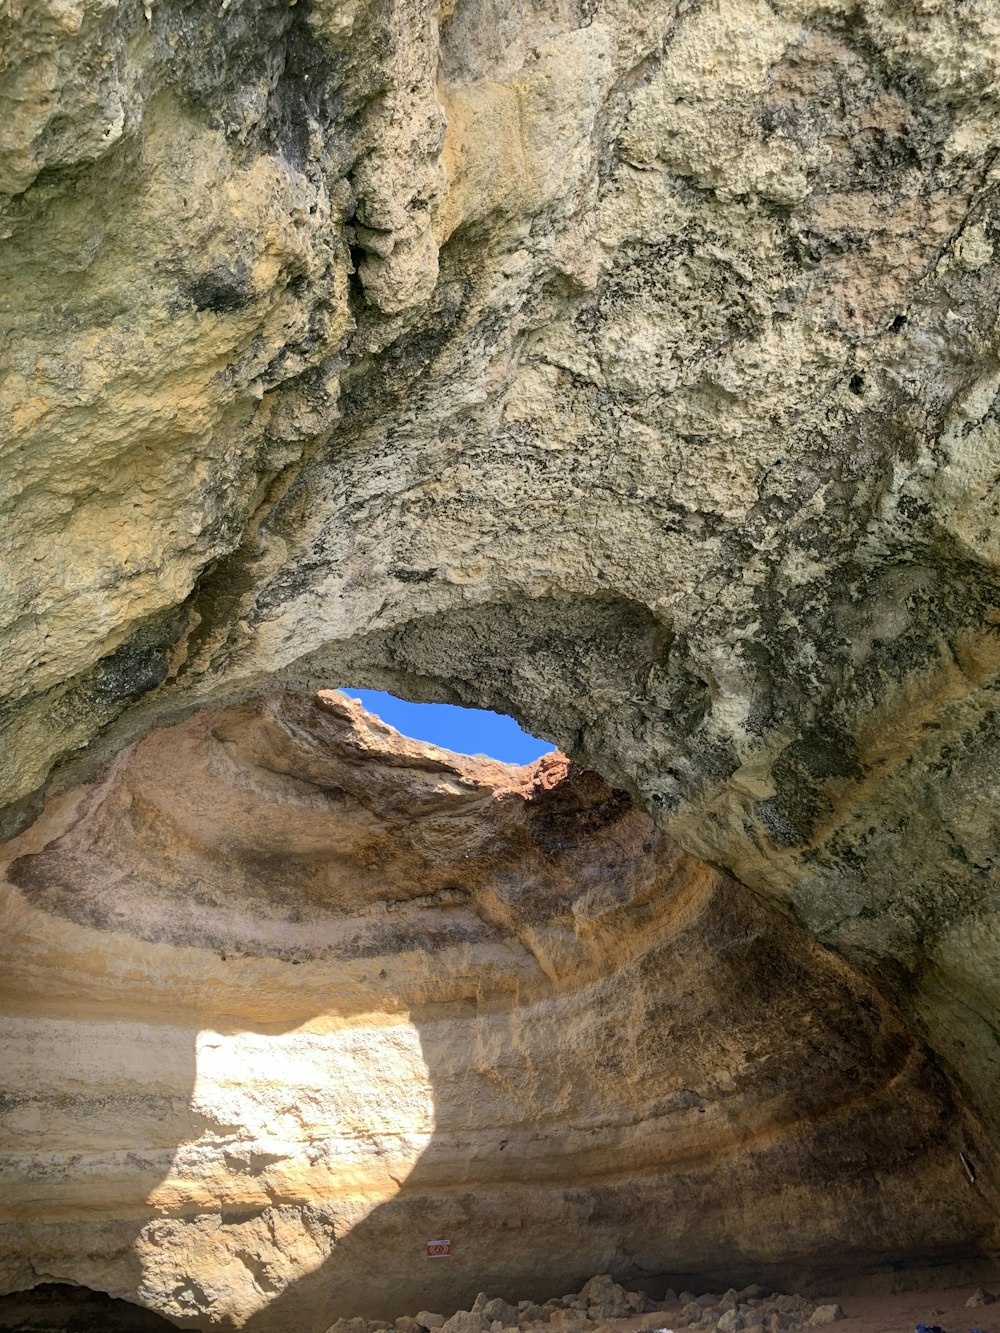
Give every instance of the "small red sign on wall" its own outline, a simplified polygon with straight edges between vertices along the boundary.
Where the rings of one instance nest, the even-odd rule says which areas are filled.
[[[426,1252],[428,1258],[439,1258],[451,1256],[451,1247],[452,1243],[450,1239],[438,1239],[426,1241]]]

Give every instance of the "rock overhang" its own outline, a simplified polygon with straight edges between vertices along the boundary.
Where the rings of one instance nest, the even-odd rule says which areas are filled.
[[[579,15],[560,5],[490,17],[474,2],[446,5],[231,4],[198,26],[186,5],[44,8],[11,36],[2,142],[5,432],[9,561],[3,601],[3,800],[12,832],[153,729],[275,689],[307,690],[344,678],[509,711],[635,800],[685,849],[747,882],[892,997],[988,1140],[995,1130],[997,1077],[997,739],[995,23],[989,2],[903,14],[891,4],[727,3],[694,10],[602,0]],[[542,949],[556,977],[580,949],[575,927]],[[130,897],[105,890],[105,921],[128,919]],[[147,899],[145,910],[167,936],[181,921]],[[988,1162],[976,1187],[993,1198]],[[201,865],[203,897],[220,891]]]

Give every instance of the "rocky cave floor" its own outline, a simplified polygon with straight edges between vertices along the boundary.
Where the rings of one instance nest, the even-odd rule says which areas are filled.
[[[470,1311],[460,1310],[448,1318],[428,1310],[390,1322],[357,1317],[337,1320],[326,1333],[515,1333],[519,1330],[556,1330],[560,1333],[669,1333],[692,1328],[710,1333],[788,1333],[843,1323],[849,1333],[1000,1333],[1000,1301],[992,1290],[964,1285],[944,1289],[856,1295],[835,1292],[813,1297],[774,1291],[760,1284],[698,1295],[668,1289],[660,1299],[621,1287],[608,1275],[598,1275],[577,1293],[539,1303],[523,1300],[514,1305],[480,1292]],[[151,1333],[174,1326],[158,1315],[89,1290],[52,1284],[14,1296],[0,1298],[0,1329],[8,1333]]]
[[[394,1322],[341,1319],[327,1333],[463,1333],[512,1333],[517,1329],[558,1329],[562,1333],[669,1333],[676,1329],[699,1329],[711,1333],[780,1333],[846,1323],[852,1333],[908,1333],[924,1324],[929,1333],[1000,1333],[1000,1305],[992,1292],[980,1287],[971,1292],[968,1286],[933,1291],[872,1294],[861,1296],[834,1294],[810,1297],[774,1291],[760,1284],[698,1295],[670,1289],[657,1301],[641,1292],[628,1291],[604,1274],[589,1281],[579,1294],[549,1300],[542,1306],[523,1300],[516,1307],[482,1293],[469,1311],[459,1311],[448,1319],[426,1311]]]

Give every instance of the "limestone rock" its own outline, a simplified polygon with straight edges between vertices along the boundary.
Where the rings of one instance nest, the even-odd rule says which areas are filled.
[[[5,1186],[0,1226],[0,1278],[8,1291],[29,1285],[33,1271],[128,1296],[175,1320],[222,1316],[252,1330],[325,1330],[339,1314],[389,1317],[430,1304],[448,1313],[472,1301],[468,1272],[490,1291],[554,1287],[572,1267],[605,1274],[622,1244],[632,1246],[651,1275],[676,1262],[695,1272],[723,1251],[748,1278],[761,1244],[778,1256],[793,1225],[799,1259],[837,1230],[847,1270],[878,1244],[916,1262],[987,1242],[993,1221],[953,1166],[968,1137],[945,1080],[883,993],[737,882],[680,851],[626,795],[554,754],[525,769],[457,756],[405,739],[334,694],[272,697],[195,715],[134,745],[92,783],[65,794],[0,857],[5,1010],[0,1033],[9,1097],[0,1116],[3,1149],[19,1166]],[[603,1275],[558,1309],[582,1324],[590,1296],[638,1310],[644,1300]],[[517,1313],[483,1295],[482,1312],[447,1321],[479,1333]],[[880,1162],[876,1181],[845,1187],[844,1155]],[[431,1236],[451,1236],[462,1267],[424,1255]],[[798,1166],[800,1184],[775,1202],[772,1182]],[[693,1304],[698,1318],[719,1299],[708,1294]]]
[[[313,688],[346,679],[511,711],[638,801],[675,840],[793,913],[824,945],[895,990],[978,1121],[976,1144],[996,1139],[997,778],[1000,581],[996,190],[998,32],[992,0],[906,6],[883,0],[734,0],[694,6],[614,0],[497,8],[484,3],[238,0],[207,9],[173,0],[131,5],[46,1],[3,17],[0,146],[4,567],[0,587],[0,797],[9,833],[154,726],[270,688]]]
[[[809,1327],[825,1326],[837,1322],[846,1318],[843,1310],[838,1304],[825,1304],[816,1307],[807,1321]]]
[[[485,1302],[479,1313],[491,1324],[499,1320],[502,1328],[518,1324],[518,1310],[500,1298],[495,1298]]]
[[[622,1317],[634,1312],[633,1303],[629,1301],[627,1291],[615,1282],[609,1273],[594,1277],[581,1289],[580,1298],[591,1318],[603,1320]]]
[[[622,1236],[649,1272],[670,1258],[695,1281],[782,1279],[787,1263],[859,1263],[869,1251],[929,1262],[998,1245],[985,1201],[996,1193],[1000,680],[998,62],[996,5],[823,0],[548,4],[237,0],[214,6],[43,0],[0,16],[0,488],[4,517],[0,595],[0,805],[12,844],[3,897],[5,1141],[0,1287],[16,1290],[44,1273],[121,1294],[181,1322],[319,1330],[342,1309],[399,1316],[398,1301],[469,1302],[476,1281],[591,1273],[614,1262]],[[310,692],[341,680],[508,711],[571,755],[520,777],[410,748]],[[465,1230],[468,1291],[424,1259],[429,1223]],[[400,1279],[390,1299],[370,1260],[390,1253]],[[957,1152],[972,1154],[984,1193],[968,1197]],[[791,1180],[779,1211],[764,1181]]]
[[[803,1297],[793,1294],[781,1294],[775,1298],[774,1304],[776,1309],[780,1313],[806,1316],[810,1310],[808,1303]]]
[[[415,1318],[420,1325],[430,1333],[434,1333],[441,1328],[445,1321],[444,1317],[438,1314],[432,1312],[421,1310],[416,1314]]]
[[[479,1312],[459,1311],[450,1317],[442,1326],[444,1333],[484,1333],[484,1330],[489,1330],[490,1324]]]
[[[649,1311],[638,1317],[635,1326],[637,1329],[645,1331],[650,1330],[656,1330],[663,1327],[663,1312],[660,1308],[656,1310]]]
[[[992,1304],[996,1301],[995,1295],[980,1287],[969,1297],[965,1303],[968,1308],[978,1308]]]

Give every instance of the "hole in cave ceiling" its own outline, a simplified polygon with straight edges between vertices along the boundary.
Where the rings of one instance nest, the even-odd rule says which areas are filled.
[[[519,765],[529,764],[556,749],[553,745],[524,731],[511,717],[484,710],[439,703],[411,703],[383,691],[361,690],[344,685],[342,692],[350,698],[359,700],[367,712],[372,713],[410,739],[425,741],[459,754],[488,757],[502,762]]]

